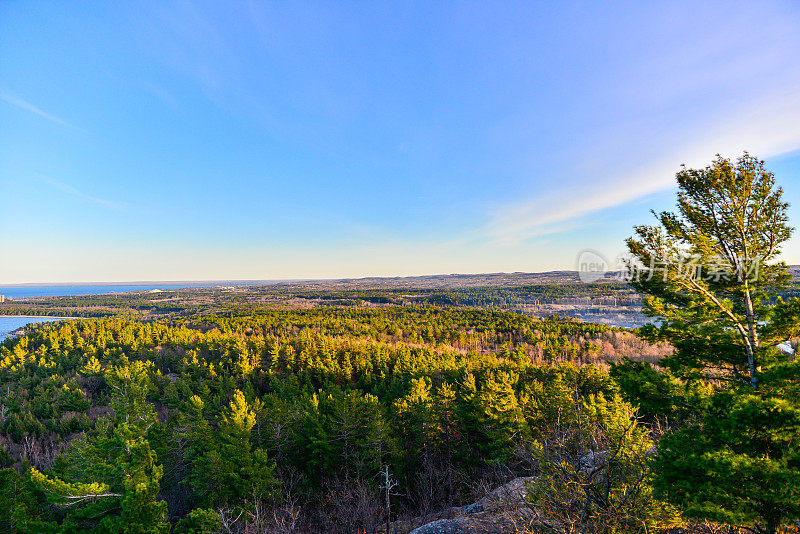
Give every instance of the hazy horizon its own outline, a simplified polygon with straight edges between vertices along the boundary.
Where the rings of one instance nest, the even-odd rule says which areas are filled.
[[[358,280],[374,278],[407,278],[445,276],[496,275],[511,274],[546,274],[552,272],[576,272],[576,269],[558,269],[546,271],[518,271],[474,272],[428,273],[412,275],[392,275],[354,276],[315,278],[254,279],[196,279],[154,280],[100,280],[37,282],[0,283],[0,287],[51,286],[69,286],[118,285],[122,286],[131,285],[148,285],[157,284],[164,285],[184,283],[189,284],[198,284],[230,282],[243,284],[248,283],[257,283],[308,282],[344,280]]]

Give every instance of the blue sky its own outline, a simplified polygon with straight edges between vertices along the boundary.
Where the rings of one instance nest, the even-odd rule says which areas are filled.
[[[649,210],[672,206],[674,173],[681,163],[703,166],[718,152],[732,157],[745,150],[767,159],[791,201],[800,198],[800,6],[795,2],[654,3],[456,2],[9,2],[0,7],[0,282],[312,278],[466,272],[531,271],[573,268],[577,252],[590,246],[613,258],[633,225],[650,221]],[[800,264],[800,245],[796,237],[786,249],[786,260]]]

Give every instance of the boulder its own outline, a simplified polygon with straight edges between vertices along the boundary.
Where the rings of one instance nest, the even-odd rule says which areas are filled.
[[[450,517],[434,520],[412,530],[410,534],[501,534],[517,532],[526,530],[536,522],[536,515],[527,500],[527,494],[526,482],[530,481],[533,477],[519,477],[502,486],[497,488],[476,502],[459,508],[450,509],[446,512]]]

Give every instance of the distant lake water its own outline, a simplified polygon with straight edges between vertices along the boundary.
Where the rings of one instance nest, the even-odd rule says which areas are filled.
[[[189,287],[209,287],[217,284],[207,284],[178,283],[165,285],[154,284],[142,285],[58,285],[24,286],[0,286],[0,294],[8,298],[60,296],[93,295],[111,293],[119,293],[135,291],[145,291],[155,289],[177,289]]]
[[[30,297],[68,296],[91,295],[137,291],[146,291],[156,289],[177,289],[191,287],[211,287],[218,283],[194,283],[188,282],[182,283],[178,282],[174,284],[110,285],[47,285],[25,286],[0,286],[0,295],[4,295],[8,299],[16,299]],[[57,318],[45,317],[24,317],[18,316],[8,317],[0,316],[0,342],[6,339],[10,333],[28,324],[58,320]]]
[[[57,320],[60,320],[57,318],[41,317],[23,317],[15,316],[17,317],[0,316],[0,343],[8,337],[10,333],[28,324],[39,323]]]

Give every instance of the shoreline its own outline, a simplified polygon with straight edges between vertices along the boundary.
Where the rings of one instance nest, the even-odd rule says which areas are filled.
[[[74,317],[62,317],[40,316],[18,315],[0,315],[0,319],[7,318],[32,319],[35,321],[30,321],[8,332],[0,332],[0,342],[13,337],[17,337],[24,334],[24,329],[33,324],[39,324],[47,322],[54,322],[64,320],[79,319]],[[39,319],[38,322],[34,319]]]
[[[58,316],[36,315],[4,315],[0,314],[0,318],[32,318],[36,319],[40,318],[57,320],[66,319],[80,319],[81,317]]]

